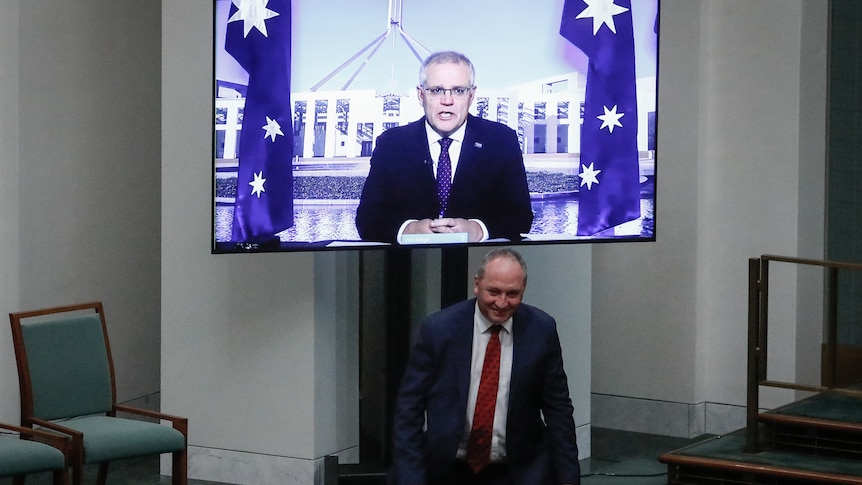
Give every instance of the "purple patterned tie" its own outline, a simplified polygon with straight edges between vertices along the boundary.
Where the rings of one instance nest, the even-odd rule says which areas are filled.
[[[478,473],[490,463],[491,442],[499,379],[501,349],[499,335],[502,326],[496,324],[487,329],[490,333],[490,339],[486,349],[481,377],[476,402],[472,426],[468,441],[466,459],[468,464],[474,473]]]
[[[451,162],[448,149],[452,142],[452,139],[447,137],[440,140],[441,150],[437,168],[437,188],[440,205],[439,216],[443,217],[446,211],[448,203],[448,199],[451,185]]]

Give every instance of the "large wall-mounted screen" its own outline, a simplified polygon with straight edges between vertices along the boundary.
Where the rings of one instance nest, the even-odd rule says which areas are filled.
[[[519,0],[325,0],[216,0],[214,21],[213,230],[212,248],[215,253],[381,247],[389,245],[439,246],[445,244],[533,244],[655,240],[656,231],[656,164],[657,61],[659,0],[550,0],[536,3]],[[398,143],[377,144],[382,134],[421,120],[432,95],[444,100],[469,103],[469,117],[506,126],[506,137],[471,138],[471,122],[467,123],[451,182],[452,198],[470,178],[468,168],[474,163],[481,185],[466,189],[485,208],[435,216],[408,213],[413,199],[433,184],[439,156],[426,145],[418,156]],[[474,86],[447,85],[419,86],[420,63],[431,53],[451,50],[465,54],[475,66]],[[366,229],[388,217],[416,221],[446,217],[481,222],[479,240],[465,232],[425,235],[404,233],[404,226]],[[499,231],[500,222],[515,217],[511,202],[522,190],[507,184],[512,179],[525,181],[531,219],[510,231]],[[494,168],[498,156],[495,147],[516,139],[517,170],[503,174]],[[384,162],[425,165],[422,173],[384,178]],[[475,163],[474,152],[486,155]],[[367,210],[374,198],[376,212]]]

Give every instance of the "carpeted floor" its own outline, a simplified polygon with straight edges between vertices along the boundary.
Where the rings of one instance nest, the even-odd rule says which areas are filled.
[[[171,476],[160,476],[159,471],[160,465],[158,456],[113,462],[109,469],[107,485],[141,485],[148,484],[171,485]],[[50,473],[28,475],[25,481],[27,485],[50,485],[53,481]],[[86,466],[83,481],[86,485],[96,483],[98,466]],[[224,485],[214,482],[196,480],[189,479],[189,485]],[[12,485],[12,478],[0,478],[0,485]]]
[[[666,483],[667,466],[658,462],[657,458],[662,454],[708,438],[688,439],[595,428],[592,432],[592,457],[582,463],[582,485],[662,485]],[[108,485],[119,485],[170,484],[170,477],[159,476],[159,457],[123,461],[112,464],[108,477]],[[51,483],[50,474],[38,474],[27,477],[27,485],[47,485]],[[95,483],[97,467],[87,467],[85,471],[85,483]],[[189,485],[225,485],[219,483],[196,480],[189,480]],[[0,485],[11,485],[11,478],[0,478]]]
[[[592,438],[591,457],[582,463],[582,485],[663,485],[667,483],[667,466],[658,462],[658,457],[663,454],[710,438],[706,436],[690,439],[597,428],[592,429]]]

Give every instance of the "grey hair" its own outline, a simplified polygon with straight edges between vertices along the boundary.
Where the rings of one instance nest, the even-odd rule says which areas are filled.
[[[524,282],[526,285],[527,277],[527,267],[526,262],[522,255],[516,250],[506,247],[491,249],[483,258],[476,275],[476,278],[481,279],[484,277],[487,264],[492,261],[499,258],[508,258],[518,263],[521,267],[524,274]]]
[[[421,65],[419,73],[419,86],[424,88],[427,80],[427,66],[434,64],[440,64],[449,63],[466,65],[470,72],[470,87],[475,86],[475,68],[471,61],[464,54],[453,51],[443,51],[430,54]]]

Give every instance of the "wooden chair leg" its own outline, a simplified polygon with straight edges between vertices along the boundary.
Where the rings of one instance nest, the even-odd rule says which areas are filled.
[[[187,457],[187,450],[185,447],[183,450],[172,454],[172,485],[187,485],[188,476]]]
[[[97,483],[99,485],[106,485],[108,472],[109,462],[104,462],[99,464]]]
[[[82,436],[74,436],[71,443],[69,457],[71,468],[71,481],[72,485],[82,485],[83,481],[83,473],[84,449]]]
[[[72,485],[82,485],[83,481],[83,466],[81,462],[77,462],[72,464]]]
[[[59,470],[55,470],[53,473],[53,485],[68,485],[68,472],[66,468]]]

